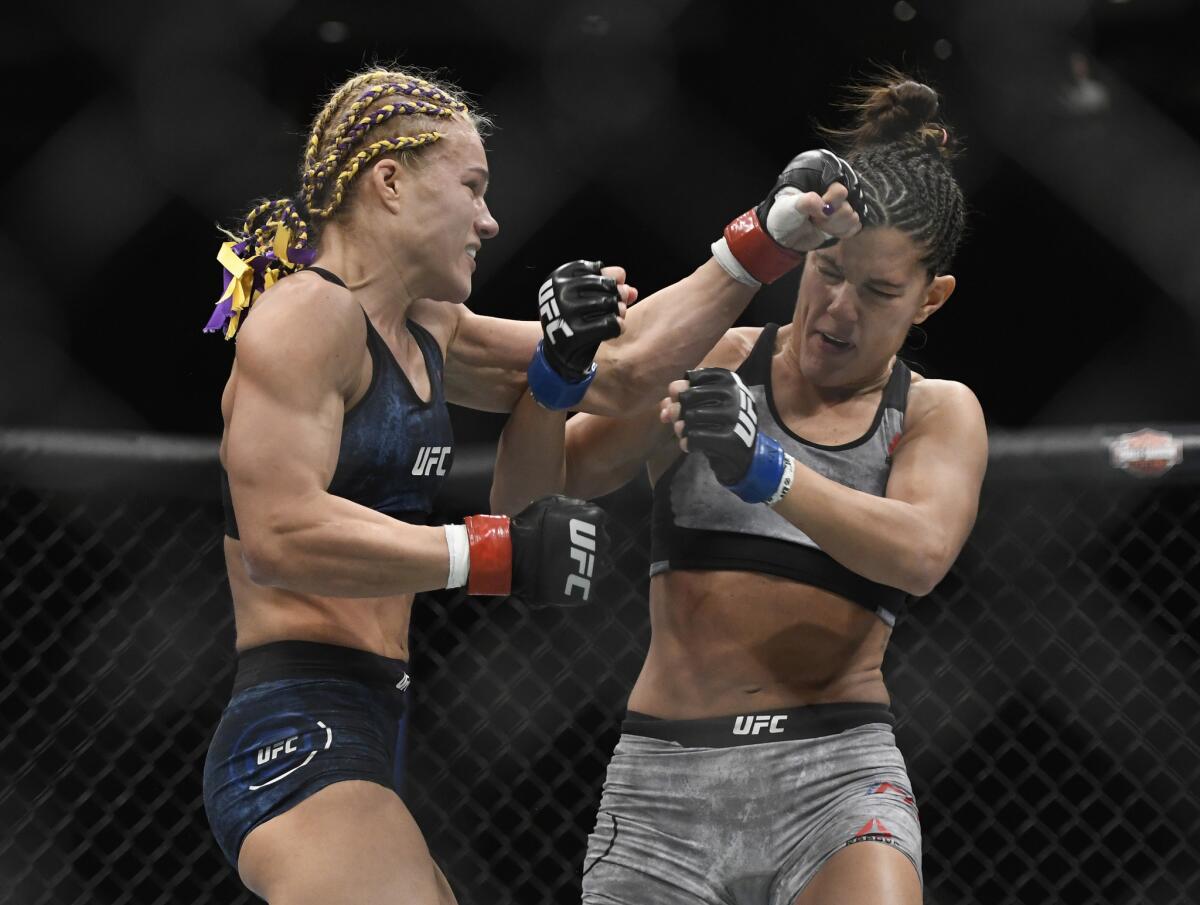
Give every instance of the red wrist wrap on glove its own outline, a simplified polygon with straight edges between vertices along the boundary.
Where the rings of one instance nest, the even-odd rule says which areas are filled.
[[[804,253],[793,251],[782,246],[772,239],[760,222],[755,210],[751,209],[728,224],[724,231],[724,236],[731,251],[747,272],[761,283],[769,284],[796,267],[804,259]]]
[[[512,549],[509,517],[501,515],[472,515],[464,519],[469,541],[470,559],[467,593],[473,595],[507,596],[511,593]]]

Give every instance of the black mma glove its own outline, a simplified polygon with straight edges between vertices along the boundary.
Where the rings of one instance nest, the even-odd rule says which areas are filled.
[[[578,606],[594,600],[595,580],[611,571],[610,543],[606,528],[606,514],[597,505],[555,494],[536,500],[515,516],[477,515],[465,519],[470,555],[470,568],[467,586],[469,594],[486,594],[518,597],[532,606]]]
[[[794,472],[794,463],[777,441],[758,430],[756,406],[753,397],[737,374],[722,368],[703,368],[686,372],[690,387],[679,393],[678,400],[689,451],[705,454],[717,480],[747,502],[777,503],[790,489]]]
[[[797,155],[784,169],[763,201],[755,208],[738,217],[727,226],[721,239],[712,245],[713,254],[731,276],[742,282],[754,285],[772,282],[798,265],[808,250],[835,244],[839,239],[827,235],[824,241],[816,245],[801,239],[809,234],[807,217],[797,211],[789,200],[798,194],[812,192],[822,196],[836,182],[846,186],[848,203],[858,215],[862,226],[872,222],[873,214],[856,173],[846,161],[827,150],[810,150]]]
[[[552,272],[539,291],[539,313],[543,335],[528,369],[528,382],[535,399],[546,408],[557,409],[569,408],[581,400],[595,373],[594,357],[601,342],[620,335],[619,311],[620,297],[616,281],[600,274],[601,263],[579,260],[561,266]]]

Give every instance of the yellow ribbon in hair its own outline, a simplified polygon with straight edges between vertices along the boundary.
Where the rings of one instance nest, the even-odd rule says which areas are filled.
[[[297,266],[290,259],[288,255],[289,249],[292,242],[293,234],[291,228],[281,224],[276,231],[272,245],[272,249],[279,260],[289,267]]]
[[[280,224],[272,243],[272,250],[281,265],[263,267],[261,291],[254,287],[256,272],[253,263],[264,257],[256,255],[247,260],[241,258],[235,250],[236,242],[222,243],[216,259],[230,275],[230,281],[217,303],[218,308],[228,301],[230,305],[229,319],[224,332],[227,341],[235,336],[244,312],[249,308],[257,296],[273,286],[281,277],[295,269],[296,265],[289,258],[288,251],[292,236],[291,228]]]

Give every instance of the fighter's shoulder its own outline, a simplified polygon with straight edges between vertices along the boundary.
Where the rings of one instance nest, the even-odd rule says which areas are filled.
[[[982,429],[983,423],[983,412],[978,398],[970,388],[959,381],[929,378],[913,372],[911,377],[906,414],[906,420],[911,428],[931,418],[936,420],[949,419],[958,423],[977,422]]]
[[[237,334],[237,355],[245,367],[248,359],[263,364],[276,360],[292,363],[326,361],[336,367],[339,360],[355,358],[353,351],[365,347],[366,324],[363,312],[348,290],[313,275],[301,272],[281,280],[265,292],[254,304]]]
[[[735,370],[743,364],[752,351],[762,332],[763,327],[735,327],[728,329],[701,363],[705,367],[719,367]]]

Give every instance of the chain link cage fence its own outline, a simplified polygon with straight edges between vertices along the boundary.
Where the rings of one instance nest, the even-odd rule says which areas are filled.
[[[1198,428],[1174,428],[1184,462],[1159,478],[1141,480],[1110,466],[1110,429],[995,436],[980,519],[955,568],[931,596],[913,605],[897,627],[885,668],[924,829],[926,900],[932,903],[1145,903],[1183,905],[1200,901],[1200,755],[1200,481]],[[234,677],[231,611],[223,569],[215,452],[212,444],[152,438],[9,433],[0,436],[0,719],[0,902],[9,905],[251,902],[208,835],[201,799],[201,762]],[[446,593],[428,595],[415,609],[405,797],[463,903],[577,903],[583,852],[625,700],[646,646],[647,488],[636,484],[607,499],[619,552],[603,606],[558,613]],[[478,510],[486,495],[488,457],[460,455],[444,515]]]

